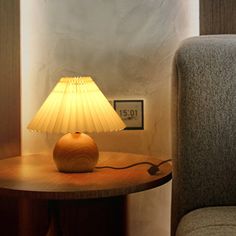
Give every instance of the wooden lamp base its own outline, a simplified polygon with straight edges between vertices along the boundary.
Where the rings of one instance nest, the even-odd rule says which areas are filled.
[[[83,133],[73,133],[75,134],[68,133],[60,138],[56,144],[53,151],[53,158],[58,170],[61,172],[91,172],[95,166],[98,160],[99,154],[98,149],[96,144],[91,137]]]

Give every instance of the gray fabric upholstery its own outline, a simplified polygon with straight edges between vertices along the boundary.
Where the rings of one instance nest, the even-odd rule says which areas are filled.
[[[177,229],[176,236],[231,236],[236,235],[236,206],[232,207],[216,207],[202,208],[192,211],[184,216],[181,220],[179,224]]]
[[[180,218],[187,213],[195,209],[208,206],[229,205],[236,205],[236,36],[230,35],[224,35],[220,36],[201,36],[188,39],[183,42],[176,54],[175,61],[175,68],[173,84],[173,96],[174,104],[173,109],[175,116],[175,124],[176,128],[173,136],[175,141],[174,146],[174,151],[172,191],[172,235],[175,235],[175,231]]]

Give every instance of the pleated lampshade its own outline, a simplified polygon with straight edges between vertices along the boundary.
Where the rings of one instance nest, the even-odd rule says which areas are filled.
[[[64,77],[58,82],[35,116],[29,124],[27,128],[34,131],[50,133],[59,133],[63,134],[67,133],[84,132],[108,132],[121,130],[125,128],[125,125],[106,98],[99,89],[91,77]]]

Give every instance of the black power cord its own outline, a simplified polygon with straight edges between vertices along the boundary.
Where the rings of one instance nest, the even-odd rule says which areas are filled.
[[[172,159],[168,159],[163,161],[162,161],[158,164],[157,165],[151,162],[140,162],[129,165],[124,167],[120,167],[106,166],[97,166],[94,168],[99,169],[107,168],[119,170],[122,169],[127,169],[138,165],[147,164],[152,166],[146,171],[151,175],[156,175],[157,172],[160,171],[159,167],[165,163],[170,162],[168,161],[172,161]]]

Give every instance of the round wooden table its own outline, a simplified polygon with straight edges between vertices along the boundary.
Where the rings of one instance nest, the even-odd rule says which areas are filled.
[[[13,197],[21,199],[19,231],[21,235],[27,236],[46,235],[79,235],[83,236],[94,235],[103,235],[121,236],[126,234],[126,198],[127,194],[145,190],[159,186],[167,182],[171,179],[171,166],[168,162],[160,166],[160,171],[155,175],[151,175],[146,171],[150,166],[146,164],[132,167],[128,169],[116,170],[107,168],[103,169],[96,169],[92,172],[88,173],[70,173],[72,174],[58,172],[50,155],[38,155],[21,156],[0,160],[0,196]],[[127,153],[105,152],[101,152],[97,166],[106,166],[123,167],[134,163],[147,161],[156,164],[161,163],[158,159],[153,157]],[[43,205],[44,213],[40,212]],[[38,210],[40,214],[34,214]]]

